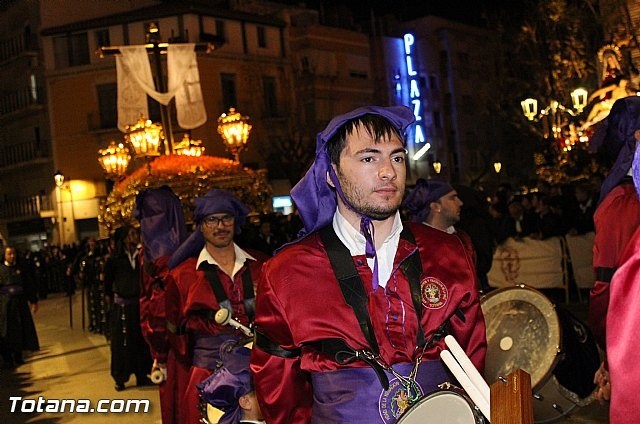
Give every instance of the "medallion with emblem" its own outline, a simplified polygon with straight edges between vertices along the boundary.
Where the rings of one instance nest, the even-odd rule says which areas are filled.
[[[446,286],[439,280],[433,277],[426,277],[421,282],[421,297],[423,306],[430,309],[438,309],[442,307],[446,304],[448,297],[448,292]]]

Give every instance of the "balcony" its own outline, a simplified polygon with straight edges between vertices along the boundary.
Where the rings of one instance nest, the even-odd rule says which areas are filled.
[[[41,162],[49,159],[49,145],[47,141],[31,141],[13,145],[5,146],[0,146],[0,173],[6,171],[10,168],[16,167],[30,163],[37,162]]]
[[[35,34],[32,34],[27,36],[22,35],[11,38],[0,40],[0,63],[16,58],[27,52],[37,52],[38,50],[37,38]]]
[[[49,211],[53,209],[51,205],[51,199],[47,196],[43,195],[37,196],[15,197],[5,196],[3,200],[0,201],[0,220],[5,221],[14,221],[27,220],[41,217],[41,211]]]
[[[21,90],[10,92],[5,92],[0,95],[0,118],[15,112],[21,111],[36,106],[40,106],[44,104],[44,100],[42,94],[42,90],[33,90],[30,88],[26,88]]]

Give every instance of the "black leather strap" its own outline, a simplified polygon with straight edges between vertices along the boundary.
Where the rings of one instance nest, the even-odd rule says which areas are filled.
[[[213,292],[215,297],[218,304],[219,305],[228,300],[228,297],[222,285],[220,278],[218,274],[218,268],[217,266],[206,261],[203,261],[199,266],[199,270],[205,271],[204,272],[207,280]]]
[[[255,313],[255,296],[253,283],[252,279],[251,272],[248,262],[249,261],[245,261],[245,268],[242,275],[243,295],[245,310],[250,322],[253,322]]]
[[[346,303],[353,309],[361,329],[367,341],[372,352],[377,355],[379,354],[379,347],[375,336],[367,307],[368,298],[361,279],[356,268],[351,255],[347,247],[339,240],[331,224],[321,229],[319,233]]]
[[[422,300],[420,279],[422,275],[423,269],[418,248],[416,245],[416,250],[402,263],[401,268],[406,277],[409,282],[412,301],[417,318],[418,325],[417,336],[417,346],[423,346],[425,343],[425,335],[421,324],[422,308]],[[401,234],[401,238],[410,242],[415,245],[415,239],[413,235],[406,225],[405,225]]]
[[[218,266],[205,261],[200,264],[199,269],[205,272],[205,276],[216,298],[218,305],[221,305],[223,301],[228,301],[228,297],[221,282],[218,272]],[[252,278],[249,266],[246,264],[242,275],[243,297],[243,301],[245,308],[245,312],[252,323],[255,312],[255,296]]]
[[[618,268],[601,267],[597,267],[595,268],[596,280],[599,281],[609,283],[610,283],[613,276],[617,269]]]
[[[286,349],[282,348],[282,347],[256,328],[254,330],[254,345],[260,349],[268,354],[284,358],[292,358],[299,357],[301,353],[301,349],[299,348],[291,350]]]
[[[361,351],[357,351],[349,346],[343,339],[337,338],[333,338],[329,339],[323,339],[309,344],[321,352],[334,359],[339,365],[346,365],[356,360],[360,360],[368,364],[375,372],[382,386],[387,391],[389,387],[389,379],[382,366],[372,358]]]

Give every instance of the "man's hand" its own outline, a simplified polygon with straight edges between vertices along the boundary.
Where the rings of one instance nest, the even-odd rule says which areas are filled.
[[[37,313],[39,309],[38,303],[31,303],[30,305],[30,309],[33,314]]]
[[[605,362],[602,362],[599,368],[596,372],[594,376],[594,382],[597,386],[594,392],[594,397],[602,404],[610,400],[611,395],[611,391],[610,378],[609,373],[605,366]]]

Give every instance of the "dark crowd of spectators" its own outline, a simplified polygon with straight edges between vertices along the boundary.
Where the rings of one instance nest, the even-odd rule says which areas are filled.
[[[492,218],[492,228],[496,242],[500,243],[510,237],[519,238],[526,237],[542,240],[555,236],[574,235],[579,235],[594,231],[593,215],[597,205],[598,193],[592,182],[587,181],[581,181],[574,183],[559,185],[551,185],[547,183],[539,183],[535,190],[515,194],[508,184],[501,185],[492,199],[489,210]]]
[[[460,222],[456,225],[471,235],[478,257],[478,267],[489,270],[495,246],[510,237],[517,238],[528,237],[541,240],[555,236],[583,234],[594,230],[593,216],[598,200],[597,184],[586,180],[560,185],[552,185],[542,181],[533,188],[517,191],[508,183],[501,184],[493,196],[464,186],[455,186],[463,203]],[[49,293],[73,293],[80,287],[95,288],[93,296],[87,300],[95,310],[104,309],[96,303],[103,301],[102,277],[104,264],[115,249],[115,238],[99,240],[88,238],[79,243],[61,247],[52,244],[37,252],[28,251],[18,252],[20,266],[40,299],[46,299]],[[279,247],[294,240],[303,225],[296,211],[288,215],[276,213],[266,214],[250,214],[236,242],[242,247],[255,249],[270,255]],[[93,316],[89,326],[91,331],[101,333],[105,331],[105,317]]]

